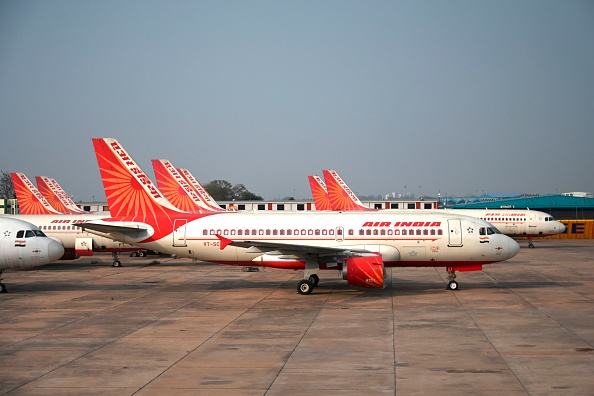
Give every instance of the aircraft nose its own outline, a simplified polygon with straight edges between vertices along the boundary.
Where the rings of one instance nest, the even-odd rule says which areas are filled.
[[[51,261],[55,261],[61,258],[64,254],[64,249],[63,245],[59,242],[53,239],[49,242],[48,247],[48,257]]]
[[[512,238],[508,238],[508,249],[509,253],[508,258],[511,258],[515,256],[519,253],[520,249],[520,245],[513,239]]]
[[[559,224],[559,233],[565,233],[567,229],[565,225],[566,224],[564,224],[560,222],[558,222]]]

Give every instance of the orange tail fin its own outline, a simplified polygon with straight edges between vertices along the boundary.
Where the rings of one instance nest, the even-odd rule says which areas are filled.
[[[24,173],[11,173],[11,175],[21,214],[62,214],[51,206],[51,205],[27,177]]]
[[[324,178],[326,182],[329,198],[332,210],[347,211],[361,210],[366,211],[371,211],[372,209],[363,205],[356,195],[340,177],[336,171],[332,170],[323,170]]]
[[[153,159],[152,163],[158,187],[168,200],[176,207],[188,213],[203,213],[211,210],[208,206],[203,203],[196,191],[168,160],[159,160]]]
[[[316,210],[332,210],[326,186],[323,180],[318,176],[308,176],[310,187]]]
[[[64,190],[59,185],[55,180],[44,176],[37,176],[35,177],[38,188],[41,193],[56,210],[65,214],[77,214],[84,213],[84,211],[76,206],[76,205]]]
[[[211,210],[216,211],[223,211],[226,209],[221,208],[218,204],[200,183],[193,176],[187,169],[181,169],[177,169],[183,176],[186,180],[197,192],[201,199]]]
[[[140,221],[153,224],[158,224],[158,217],[165,216],[170,220],[184,213],[172,205],[162,194],[117,140],[110,138],[93,138],[93,143],[110,211],[112,217],[123,217],[130,221]]]

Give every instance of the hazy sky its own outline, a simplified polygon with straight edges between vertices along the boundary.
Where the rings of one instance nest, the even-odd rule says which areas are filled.
[[[411,192],[429,195],[465,195],[486,192],[550,193],[572,191],[594,191],[594,2],[588,0],[406,1],[73,1],[0,1],[0,171],[25,173],[32,181],[36,175],[53,177],[77,200],[105,200],[91,137],[116,138],[152,178],[151,159],[169,159],[175,166],[188,168],[202,184],[218,178],[241,184],[266,199],[311,197],[306,176],[335,168],[354,191],[361,195]]]

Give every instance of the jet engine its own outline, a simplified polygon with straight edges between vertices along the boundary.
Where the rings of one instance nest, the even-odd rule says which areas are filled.
[[[347,281],[348,284],[370,288],[383,288],[386,274],[382,258],[381,256],[372,256],[368,257],[356,257],[346,259],[342,269],[343,279]]]

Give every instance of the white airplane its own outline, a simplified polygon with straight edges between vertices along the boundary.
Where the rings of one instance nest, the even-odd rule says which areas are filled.
[[[501,234],[490,224],[480,219],[453,214],[385,212],[297,212],[279,213],[211,212],[200,214],[186,214],[170,204],[116,139],[94,137],[93,142],[112,218],[86,222],[77,226],[117,240],[178,256],[216,263],[236,265],[254,265],[304,271],[304,279],[299,282],[298,289],[299,294],[310,294],[319,281],[318,273],[325,269],[339,270],[348,284],[366,287],[383,288],[386,274],[384,266],[446,267],[448,272],[450,289],[456,289],[455,271],[480,271],[483,265],[506,260],[518,254],[519,246],[513,239]]]
[[[51,205],[55,209],[60,212],[66,214],[78,214],[85,213],[84,209],[79,208],[66,192],[62,188],[55,179],[44,176],[36,176],[35,178],[38,189]]]
[[[9,218],[5,216],[0,216],[0,280],[5,269],[16,269],[27,268],[47,264],[57,260],[64,254],[64,248],[60,243],[53,239],[46,236],[39,228],[32,224],[21,220]],[[0,293],[6,293],[7,289],[5,285],[0,282]]]
[[[530,248],[534,248],[533,238],[563,233],[566,229],[564,224],[556,220],[550,215],[544,212],[525,209],[502,210],[492,209],[441,209],[446,213],[460,214],[479,218],[492,224],[504,234],[514,238],[524,237],[528,239]],[[361,202],[347,185],[335,170],[324,170],[323,173],[332,210],[343,211],[361,210],[365,211],[376,210],[365,206]],[[320,199],[321,191],[321,186],[313,184],[310,178],[310,184],[315,205],[320,200],[320,206],[325,204]],[[379,209],[383,211],[392,209]]]
[[[105,218],[107,214],[102,212],[77,214],[63,214],[55,210],[25,175],[21,173],[11,173],[14,187],[21,214],[17,215],[5,215],[35,224],[50,237],[60,240],[66,251],[61,260],[71,260],[76,259],[80,256],[92,256],[94,252],[109,252],[113,254],[113,267],[122,267],[118,252],[135,252],[141,250],[137,247],[118,242],[111,239],[88,233],[73,225],[90,220]]]

